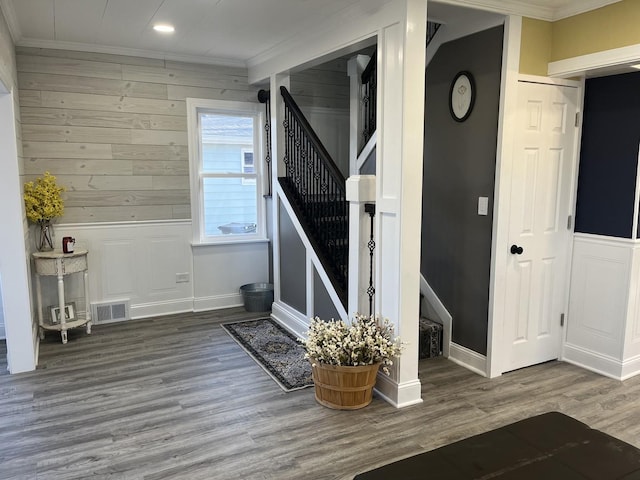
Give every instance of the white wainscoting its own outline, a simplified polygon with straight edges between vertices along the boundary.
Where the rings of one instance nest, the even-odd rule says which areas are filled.
[[[640,373],[640,314],[638,298],[640,291],[640,245],[637,241],[582,234],[575,234],[571,275],[571,287],[563,353],[563,360],[620,380]]]
[[[76,249],[85,248],[89,251],[89,293],[91,302],[105,302],[129,300],[131,318],[141,318],[197,310],[215,309],[243,305],[238,289],[244,283],[268,281],[268,255],[266,242],[191,247],[192,231],[190,220],[57,225],[55,230],[57,248],[61,248],[62,236],[73,236],[76,240]],[[71,302],[82,296],[81,279],[71,275],[65,282],[67,297]],[[43,285],[44,305],[55,304],[55,290]]]
[[[239,306],[243,304],[239,289],[242,284],[269,282],[268,247],[268,241],[263,240],[254,242],[214,245],[199,245],[193,247],[194,308],[195,311],[209,310]]]

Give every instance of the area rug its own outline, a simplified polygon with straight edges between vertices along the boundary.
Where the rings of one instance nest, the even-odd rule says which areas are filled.
[[[222,324],[222,328],[272,377],[284,391],[288,392],[313,386],[311,366],[308,360],[304,358],[305,351],[294,335],[287,331],[276,322],[268,317],[262,319]]]
[[[640,450],[631,445],[558,412],[551,412],[536,416],[424,453],[357,475],[353,480],[387,480],[391,479],[414,480],[485,480],[489,479],[510,480],[536,480],[540,479],[567,480],[636,480],[640,478]],[[372,461],[377,460],[375,451],[372,455]]]

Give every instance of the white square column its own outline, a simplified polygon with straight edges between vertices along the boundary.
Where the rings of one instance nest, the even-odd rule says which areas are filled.
[[[423,163],[426,28],[427,20],[427,0],[405,0],[402,4],[405,10],[401,21],[381,28],[378,34],[378,110],[376,176],[376,311],[395,325],[396,334],[406,341],[401,357],[397,360],[391,376],[379,375],[377,390],[391,403],[400,408],[421,402],[421,384],[418,378],[418,331],[420,280],[422,180]]]

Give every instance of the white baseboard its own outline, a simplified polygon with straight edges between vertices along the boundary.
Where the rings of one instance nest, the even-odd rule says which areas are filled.
[[[34,324],[34,348],[35,364],[37,367],[39,360],[39,349],[40,345],[39,328],[38,326]],[[8,365],[7,368],[8,370]]]
[[[189,312],[193,311],[193,298],[187,298],[183,299],[174,300],[133,305],[130,306],[130,315],[131,319],[136,319],[180,313]]]
[[[452,317],[451,315],[426,280],[423,275],[420,275],[420,288],[421,292],[424,296],[424,300],[427,302],[438,318],[434,320],[439,320],[443,325],[443,356],[448,358],[451,354],[450,351],[452,340]]]
[[[623,361],[621,376],[620,380],[625,380],[640,374],[640,358],[639,356]]]
[[[450,346],[450,353],[449,360],[474,372],[487,378],[487,373],[486,356],[478,353],[465,347],[452,342]]]
[[[640,357],[636,357],[623,362],[617,359],[573,345],[565,343],[562,361],[566,362],[608,377],[618,380],[623,380],[640,374]]]
[[[241,295],[239,294],[229,294],[205,297],[193,298],[193,311],[196,312],[211,310],[215,310],[234,307],[243,306],[244,302]]]
[[[272,304],[272,317],[295,335],[300,338],[306,337],[306,333],[310,324],[310,320],[306,318],[307,317],[283,302],[277,301]]]
[[[421,392],[421,383],[418,379],[400,384],[387,375],[379,371],[377,379],[375,391],[379,396],[392,405],[397,408],[402,408],[422,403]]]

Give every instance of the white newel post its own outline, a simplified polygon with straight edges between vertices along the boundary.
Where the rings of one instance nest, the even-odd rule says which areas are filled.
[[[353,316],[356,312],[369,315],[369,298],[367,293],[370,268],[370,255],[368,245],[371,220],[369,214],[365,212],[365,203],[375,203],[375,175],[355,175],[348,178],[346,184],[346,197],[349,204],[349,273],[348,296],[348,316]]]

